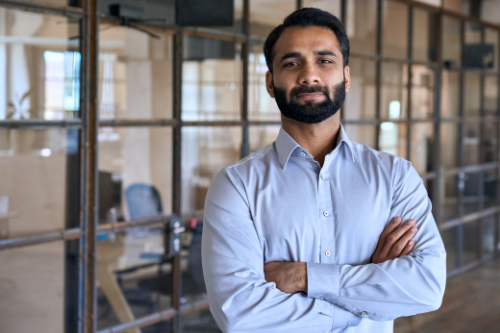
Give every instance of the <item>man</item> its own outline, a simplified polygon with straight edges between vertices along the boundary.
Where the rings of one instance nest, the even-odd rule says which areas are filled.
[[[351,85],[348,63],[349,43],[343,27],[336,17],[317,9],[305,8],[293,13],[269,35],[264,47],[264,51],[269,69],[266,79],[268,92],[276,101],[282,113],[282,128],[275,143],[220,171],[211,184],[206,200],[202,249],[203,268],[212,314],[223,332],[392,332],[394,318],[435,310],[440,307],[445,285],[445,250],[431,212],[431,204],[421,180],[409,162],[390,154],[378,152],[349,140],[340,123],[339,110]]]

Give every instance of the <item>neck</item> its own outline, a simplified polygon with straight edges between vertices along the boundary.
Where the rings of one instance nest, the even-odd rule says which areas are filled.
[[[302,147],[308,151],[321,166],[323,166],[325,156],[335,148],[340,130],[340,115],[338,111],[335,115],[320,123],[314,124],[310,124],[299,122],[283,116],[281,116],[283,129]]]

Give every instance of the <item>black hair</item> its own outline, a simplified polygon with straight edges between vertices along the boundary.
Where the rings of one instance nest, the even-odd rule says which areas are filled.
[[[348,63],[349,53],[350,49],[348,37],[342,24],[338,18],[330,13],[316,8],[303,8],[294,12],[285,18],[284,22],[278,26],[270,33],[265,42],[264,47],[264,53],[267,65],[270,72],[273,73],[273,67],[272,65],[275,54],[273,50],[274,46],[281,35],[286,28],[297,26],[302,27],[308,27],[315,26],[325,28],[331,30],[336,36],[340,44],[340,48],[343,58],[343,65],[347,67]]]

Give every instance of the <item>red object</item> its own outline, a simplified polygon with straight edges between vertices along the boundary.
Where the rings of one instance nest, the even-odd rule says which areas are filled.
[[[197,219],[193,218],[194,219],[190,219],[187,224],[190,229],[195,229],[197,225],[197,221],[198,223]]]

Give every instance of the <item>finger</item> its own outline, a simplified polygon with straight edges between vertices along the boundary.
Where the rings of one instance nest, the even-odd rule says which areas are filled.
[[[376,257],[382,250],[385,244],[387,236],[392,232],[397,229],[397,228],[400,224],[402,220],[399,216],[392,218],[386,228],[382,233],[379,238],[379,241],[376,248],[373,256]]]
[[[410,219],[399,227],[398,229],[394,231],[389,235],[387,236],[385,244],[381,252],[381,256],[384,258],[389,257],[391,251],[394,244],[399,241],[399,240],[411,227],[415,225],[415,221],[411,219]]]
[[[395,231],[401,223],[402,221],[402,219],[398,216],[391,219],[391,220],[384,231],[382,233],[380,236],[381,239],[385,239],[388,235]]]
[[[402,252],[399,256],[399,257],[407,255],[409,255],[413,248],[414,248],[415,242],[416,241],[410,240],[407,244]]]
[[[391,258],[395,258],[399,256],[403,251],[410,240],[412,240],[418,229],[414,226],[412,226],[400,239],[399,241],[394,244],[389,254]]]

